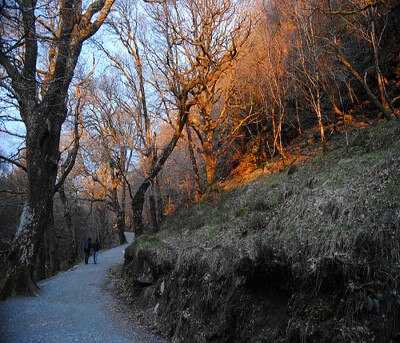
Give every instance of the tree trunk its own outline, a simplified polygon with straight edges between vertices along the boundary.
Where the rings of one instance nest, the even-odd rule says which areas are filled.
[[[37,294],[38,290],[33,273],[40,246],[43,242],[46,230],[51,233],[53,209],[53,197],[60,183],[64,181],[67,173],[63,175],[56,186],[57,171],[60,155],[59,146],[61,127],[67,116],[66,99],[68,91],[81,50],[83,42],[95,34],[104,21],[111,9],[114,0],[93,2],[83,14],[80,1],[60,1],[59,11],[55,13],[54,22],[59,24],[55,31],[58,38],[54,42],[57,53],[51,68],[47,70],[46,82],[38,82],[37,70],[44,65],[38,63],[38,56],[44,57],[38,42],[43,40],[37,35],[36,25],[38,21],[35,13],[38,5],[35,1],[19,3],[9,21],[15,21],[16,27],[14,40],[19,42],[11,48],[0,45],[0,64],[10,80],[20,109],[20,115],[26,127],[26,169],[28,178],[27,197],[19,227],[8,256],[8,266],[7,273],[0,288],[0,297],[4,298],[12,294]],[[42,88],[42,97],[39,101],[38,88]],[[46,5],[41,5],[41,12],[46,11]],[[54,266],[57,266],[57,259],[54,259]],[[13,51],[14,48],[25,52]]]
[[[164,206],[162,197],[161,192],[159,177],[157,175],[154,181],[157,203],[157,207],[158,219],[159,223],[162,223],[164,219]]]
[[[33,117],[31,125],[27,125],[26,142],[26,162],[28,178],[27,198],[21,218],[19,228],[8,256],[8,272],[0,294],[2,298],[15,294],[39,294],[33,272],[40,247],[44,240],[46,231],[52,223],[53,213],[53,199],[59,156],[58,150],[60,137],[61,123],[54,121],[50,122],[49,114],[46,118],[40,110]],[[57,117],[65,118],[65,112]]]
[[[46,278],[46,270],[47,250],[46,239],[44,239],[41,243],[39,249],[38,255],[36,259],[36,263],[34,271],[34,279],[37,280],[42,280]]]
[[[284,114],[284,110],[280,108],[279,112],[280,112],[278,119],[278,123],[276,123],[275,119],[276,117],[274,109],[272,113],[273,135],[274,133],[274,153],[275,155],[275,150],[278,150],[278,152],[281,156],[283,160],[284,166],[286,162],[286,155],[285,157],[282,141],[282,123]]]
[[[123,212],[124,221],[126,221],[126,198],[127,184],[125,179],[123,179],[122,182],[122,193],[121,208],[122,214]]]
[[[203,156],[205,161],[206,167],[206,171],[207,187],[210,188],[215,182],[216,177],[215,172],[216,158],[214,157],[213,148],[213,133],[212,131],[208,131],[205,136],[205,138],[203,142]]]
[[[332,96],[331,101],[333,108],[334,113],[339,116],[340,120],[341,119],[345,117],[345,115],[337,106],[335,102],[334,96]],[[332,89],[332,93],[333,95],[333,91]]]
[[[150,217],[150,221],[152,228],[153,231],[156,232],[158,231],[158,224],[156,208],[155,196],[154,195],[155,191],[154,186],[155,188],[154,181],[153,179],[149,192],[149,205]]]
[[[117,226],[120,244],[122,245],[127,243],[127,241],[125,235],[125,216],[121,208],[118,212],[117,215]]]
[[[58,240],[56,236],[54,224],[54,215],[53,211],[51,211],[46,229],[47,247],[49,263],[50,268],[49,273],[46,277],[50,276],[55,274],[61,270],[60,260],[59,245]]]
[[[206,167],[207,187],[209,187],[209,188],[215,183],[216,177],[215,172],[215,168],[216,162],[212,155],[212,153],[206,152],[205,151],[204,156]]]
[[[295,100],[295,104],[296,118],[299,126],[298,128],[298,132],[300,136],[302,133],[302,127],[299,114],[298,102],[298,98],[296,95]],[[295,94],[297,94],[297,89],[295,86]]]
[[[132,218],[134,231],[136,236],[143,234],[143,228],[142,215],[145,198],[145,194],[150,184],[150,182],[143,182],[139,188],[136,192],[131,204],[132,210]]]
[[[58,191],[63,207],[63,213],[66,224],[70,235],[69,240],[69,247],[68,266],[73,266],[77,262],[78,258],[78,254],[76,238],[76,230],[73,224],[70,209],[67,198],[65,194],[64,185],[62,185]]]
[[[119,228],[119,235],[120,243],[122,244],[126,244],[127,242],[125,235],[126,225],[126,183],[124,179],[122,182],[122,201],[120,209],[120,211],[121,225],[123,221],[123,225]],[[125,242],[126,243],[121,243],[121,242]],[[123,238],[122,236],[123,233]],[[121,233],[122,231],[122,235]]]
[[[326,142],[324,129],[322,121],[322,117],[320,101],[320,93],[318,89],[317,91],[316,108],[315,108],[317,115],[319,126],[321,136],[321,140],[323,149],[323,153],[326,153],[327,151],[327,147]]]
[[[187,121],[190,107],[187,104],[187,94],[180,99],[179,113],[176,126],[175,131],[169,143],[163,150],[160,156],[152,160],[152,165],[147,175],[139,187],[134,196],[130,195],[132,200],[131,204],[133,220],[133,227],[136,235],[139,235],[143,233],[143,228],[142,215],[145,197],[145,194],[151,183],[158,174],[166,161],[174,149],[182,133],[182,131]]]
[[[200,200],[202,193],[202,188],[200,182],[200,174],[198,169],[196,160],[194,152],[192,145],[192,139],[191,132],[188,126],[186,126],[186,129],[189,143],[188,145],[188,149],[189,155],[192,165],[193,172],[195,181],[195,185],[196,193],[195,199],[196,201]]]
[[[387,91],[385,85],[385,80],[379,65],[379,59],[378,50],[375,31],[375,25],[374,21],[372,21],[371,26],[371,40],[373,49],[374,61],[376,71],[378,80],[379,89],[380,89],[382,105],[386,108],[390,108],[391,112],[394,113],[395,111],[392,103],[390,98],[387,93]]]
[[[338,53],[337,52],[337,57],[339,62],[344,65],[357,80],[361,83],[368,95],[371,100],[375,105],[382,113],[388,120],[394,119],[396,118],[393,112],[387,110],[373,93],[369,87],[366,82],[351,65],[343,56]]]
[[[116,222],[118,233],[120,244],[122,245],[127,243],[125,235],[125,213],[123,209],[121,207],[118,200],[118,196],[117,187],[118,183],[116,181],[113,176],[113,184],[115,184],[111,191],[112,195],[111,194],[112,200],[112,207],[114,212],[116,216]],[[114,174],[114,172],[111,173]]]

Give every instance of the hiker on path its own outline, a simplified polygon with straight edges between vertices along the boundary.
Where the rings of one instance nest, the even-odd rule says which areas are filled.
[[[93,260],[94,258],[94,263],[97,264],[98,251],[100,250],[100,244],[97,238],[96,237],[96,241],[93,244],[93,249],[94,253]]]
[[[86,241],[84,246],[85,258],[85,263],[88,264],[90,253],[92,246],[92,239],[90,238],[88,238],[87,243]]]

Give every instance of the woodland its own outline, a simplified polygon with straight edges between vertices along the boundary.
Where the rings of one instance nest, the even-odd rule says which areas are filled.
[[[169,216],[220,194],[223,188],[239,184],[251,171],[260,170],[266,174],[293,167],[298,162],[318,154],[326,155],[336,139],[348,144],[352,131],[382,122],[396,123],[400,116],[400,0],[103,0],[2,0],[0,4],[0,133],[2,141],[0,149],[0,287],[2,299],[18,294],[34,295],[39,293],[37,282],[71,266],[81,260],[83,243],[87,237],[99,237],[105,248],[125,243],[124,231],[134,231],[137,237],[157,233]]]

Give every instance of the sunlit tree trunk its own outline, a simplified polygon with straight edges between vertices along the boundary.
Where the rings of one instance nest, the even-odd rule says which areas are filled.
[[[299,114],[299,112],[298,97],[296,94],[295,99],[295,106],[296,118],[298,125],[298,132],[301,136],[302,132],[302,127]],[[295,85],[295,92],[297,95],[297,88]]]
[[[215,171],[216,163],[216,157],[214,152],[213,143],[213,131],[209,130],[209,131],[205,133],[205,137],[203,140],[203,152],[202,154],[205,162],[206,174],[207,183],[207,187],[211,187],[215,182],[216,178],[216,169]]]
[[[380,89],[382,105],[386,108],[390,109],[391,112],[394,113],[394,108],[390,98],[387,93],[384,77],[380,68],[379,58],[378,51],[378,44],[376,38],[375,28],[375,24],[373,20],[372,19],[371,26],[371,41],[373,50],[374,62],[378,80],[379,89]]]
[[[318,119],[318,128],[320,131],[322,147],[324,153],[327,152],[327,148],[326,143],[322,118],[321,105],[321,90],[324,86],[324,82],[322,52],[323,51],[318,36],[315,32],[314,27],[314,22],[312,17],[305,6],[303,9],[305,13],[301,12],[297,14],[297,24],[302,33],[298,43],[298,49],[301,61],[301,68],[303,73],[302,77],[304,80],[305,95],[313,109]]]
[[[204,156],[206,172],[207,184],[208,187],[210,187],[214,184],[216,179],[215,168],[216,165],[214,157],[209,152],[206,152],[202,155]]]
[[[379,5],[389,8],[394,5],[389,2],[377,2],[374,4],[366,2],[366,6],[361,7],[355,2],[350,2],[351,7],[348,9],[333,11],[330,2],[328,2],[329,11],[320,10],[329,17],[332,24],[332,29],[334,33],[331,42],[334,48],[337,59],[363,87],[372,103],[381,111],[383,116],[388,120],[396,118],[396,113],[390,98],[387,93],[385,84],[385,80],[380,67],[377,36],[375,25],[376,18],[383,18],[382,13],[378,13]],[[346,18],[343,25],[352,25],[356,32],[372,46],[372,54],[380,93],[381,101],[376,97],[367,83],[367,73],[362,77],[357,70],[357,66],[351,64],[350,59],[346,58],[343,52],[343,48],[340,44],[337,33],[339,31],[336,26],[338,15],[342,18]],[[348,86],[351,99],[353,100],[351,88],[349,82]],[[367,23],[367,29],[365,26],[365,18]],[[364,16],[362,20],[359,19]]]
[[[201,198],[202,192],[202,190],[200,180],[200,175],[199,170],[197,166],[197,163],[193,147],[192,146],[193,143],[190,129],[187,125],[186,127],[186,131],[188,139],[188,150],[189,156],[192,166],[195,183],[195,191],[196,189],[195,201],[197,201]]]
[[[315,110],[317,115],[320,132],[321,136],[321,140],[323,149],[323,152],[325,153],[327,152],[327,148],[325,136],[324,128],[322,120],[321,103],[320,91],[321,90],[317,89],[316,96]]]
[[[282,140],[282,123],[284,116],[284,110],[282,109],[278,112],[280,112],[277,119],[276,118],[275,110],[276,109],[272,108],[272,117],[271,115],[272,121],[274,139],[273,148],[274,153],[272,155],[276,154],[275,153],[275,149],[278,151],[282,158],[284,165],[286,162],[286,158],[283,147]]]
[[[344,57],[344,56],[339,53],[337,53],[337,57],[339,62],[345,66],[350,72],[361,84],[364,88],[368,96],[377,108],[381,111],[385,118],[389,119],[394,119],[395,117],[393,112],[386,109],[376,96],[375,96],[366,82],[352,66]]]

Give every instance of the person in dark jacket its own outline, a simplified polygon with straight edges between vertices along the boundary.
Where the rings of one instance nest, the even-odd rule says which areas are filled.
[[[89,260],[90,254],[90,253],[92,246],[92,239],[89,237],[87,241],[87,243],[86,241],[84,246],[85,258],[85,262],[87,265]]]
[[[100,244],[97,238],[96,237],[96,241],[93,244],[93,249],[94,253],[93,260],[94,258],[94,263],[97,264],[98,251],[100,250]]]

